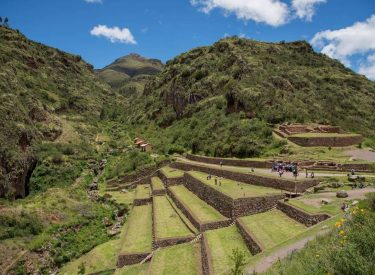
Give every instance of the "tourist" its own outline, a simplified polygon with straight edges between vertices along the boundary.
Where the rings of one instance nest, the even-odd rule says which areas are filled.
[[[306,178],[308,178],[308,171],[309,170],[305,169]]]
[[[223,166],[223,162],[221,160],[220,162],[220,166],[222,167]]]
[[[353,169],[351,169],[351,175],[355,175],[355,170]]]
[[[218,180],[216,175],[215,180],[215,185],[217,185]]]
[[[283,173],[284,173],[282,169],[279,169],[279,177],[282,177]]]
[[[316,177],[314,176],[314,172],[311,172],[311,178],[312,178]]]

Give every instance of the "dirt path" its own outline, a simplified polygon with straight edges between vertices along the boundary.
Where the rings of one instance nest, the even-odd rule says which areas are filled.
[[[325,229],[327,230],[322,230],[312,236],[310,236],[295,243],[289,246],[283,248],[266,257],[262,259],[253,266],[249,268],[246,270],[247,274],[251,274],[255,272],[260,273],[264,272],[280,259],[284,259],[285,258],[290,254],[295,251],[297,251],[305,247],[306,244],[310,241],[314,240],[317,236],[321,236],[327,234],[331,230]]]
[[[25,250],[26,251],[21,251],[8,266],[4,268],[4,269],[1,274],[5,275],[9,273],[7,272],[17,263],[19,259],[25,255],[27,251]]]
[[[369,150],[365,149],[357,149],[353,150],[350,150],[345,152],[347,155],[353,158],[364,160],[371,162],[375,162],[375,152],[373,152]]]

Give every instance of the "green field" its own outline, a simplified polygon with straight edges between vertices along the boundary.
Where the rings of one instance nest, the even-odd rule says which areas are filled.
[[[291,205],[301,209],[312,214],[325,213],[332,215],[338,215],[341,211],[341,204],[348,199],[342,198],[330,197],[325,199],[327,199],[331,201],[326,205],[320,203],[325,197],[324,193],[316,193],[318,194],[305,195],[305,196],[293,199],[290,199],[287,203]],[[343,190],[341,188],[337,190]]]
[[[243,239],[235,225],[232,226],[215,230],[206,231],[204,234],[207,240],[211,254],[214,274],[229,274],[229,271],[234,265],[230,257],[232,254],[233,249],[237,248],[242,251],[246,252],[247,259],[250,259],[252,256],[243,240]]]
[[[349,137],[360,136],[357,134],[353,134],[347,133],[349,134],[330,133],[303,133],[301,134],[297,134],[289,136],[292,137],[296,137],[307,138],[324,137]]]
[[[200,243],[192,244],[186,243],[188,244],[182,244],[162,249],[156,252],[152,259],[151,266],[151,270],[150,274],[156,275],[183,274],[189,275],[200,274]]]
[[[150,185],[146,185],[142,184],[144,185],[137,185],[135,193],[135,199],[145,199],[150,198]]]
[[[155,220],[156,230],[155,234],[157,238],[183,237],[184,236],[192,236],[195,234],[192,234],[174,210],[168,200],[166,196],[155,196],[153,199],[155,216]]]
[[[121,252],[128,253],[139,253],[151,251],[152,247],[152,209],[151,205],[143,205],[134,207],[129,218],[125,235],[121,250]]]
[[[225,178],[221,179],[221,186],[215,184],[214,175],[211,180],[207,180],[208,174],[194,171],[187,172],[188,173],[205,184],[212,187],[221,192],[226,194],[234,199],[245,197],[254,197],[281,194],[280,190],[259,186],[242,183],[231,180]]]
[[[174,186],[170,187],[170,188],[181,202],[190,208],[190,209],[197,217],[201,222],[209,222],[227,219],[216,210],[212,207],[200,199],[185,187],[181,185],[177,185],[179,186]]]
[[[115,200],[117,203],[128,204],[126,205],[132,204],[134,199],[135,193],[134,191],[123,192],[117,191],[107,191],[106,194],[108,194],[112,196],[111,199]]]
[[[150,264],[149,263],[145,263],[143,264],[137,264],[129,266],[126,266],[120,269],[117,269],[114,274],[115,275],[147,275]]]
[[[180,170],[172,168],[168,166],[164,166],[166,167],[161,168],[162,173],[168,178],[175,178],[182,177],[184,174],[184,172]]]
[[[290,218],[279,210],[272,210],[266,212],[245,217],[239,218],[246,226],[255,236],[259,242],[263,245],[265,249],[271,248],[287,240],[296,236],[304,231],[306,227]]]
[[[151,182],[153,190],[164,190],[165,188],[163,183],[159,177],[153,177],[151,180]]]

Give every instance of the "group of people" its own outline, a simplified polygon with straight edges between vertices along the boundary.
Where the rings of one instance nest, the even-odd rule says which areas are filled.
[[[294,177],[297,178],[299,175],[298,166],[294,164],[275,163],[272,165],[271,172],[278,172],[278,173],[281,178],[285,171],[286,172],[292,172]]]
[[[215,184],[216,185],[217,185],[221,186],[222,184],[222,179],[224,178],[215,176],[214,180]],[[207,177],[207,180],[211,180],[212,179],[212,175],[210,173]]]

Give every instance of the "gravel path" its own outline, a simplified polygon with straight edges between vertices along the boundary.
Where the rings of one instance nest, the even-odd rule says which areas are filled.
[[[357,150],[352,150],[346,151],[346,154],[351,157],[354,158],[362,160],[365,160],[371,162],[375,162],[375,152],[373,152],[367,149],[355,149]]]

